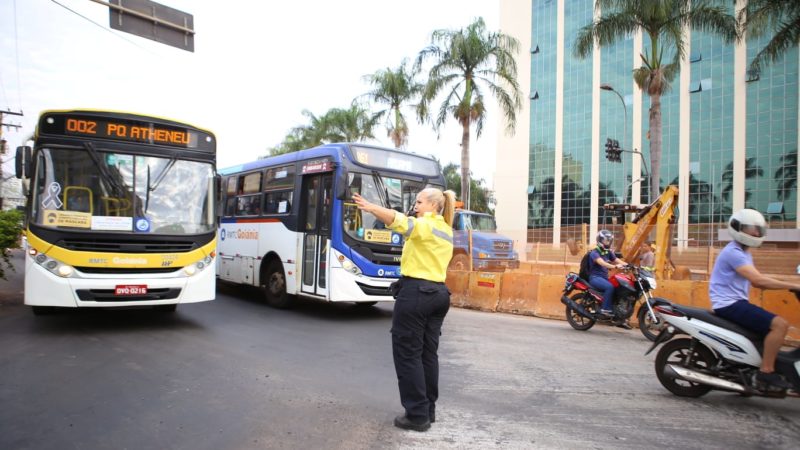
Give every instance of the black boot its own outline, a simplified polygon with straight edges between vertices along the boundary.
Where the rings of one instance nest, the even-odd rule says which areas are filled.
[[[416,422],[412,421],[404,415],[398,415],[394,420],[394,425],[399,428],[421,432],[427,431],[431,427],[431,423],[428,419],[423,422]]]

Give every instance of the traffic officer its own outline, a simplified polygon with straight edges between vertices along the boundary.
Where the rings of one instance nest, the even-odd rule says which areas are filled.
[[[453,222],[455,195],[452,191],[443,192],[435,188],[427,188],[418,193],[413,211],[416,217],[409,217],[402,213],[369,202],[358,194],[353,194],[353,199],[360,210],[372,214],[389,228],[405,236],[400,269],[402,275],[394,292],[395,300],[391,332],[393,355],[401,401],[406,413],[396,417],[393,424],[400,428],[425,432],[435,420],[435,403],[438,398],[438,347],[442,324],[450,304],[450,294],[445,284],[446,270],[453,253]]]

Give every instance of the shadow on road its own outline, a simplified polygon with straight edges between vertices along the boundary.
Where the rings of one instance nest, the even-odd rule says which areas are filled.
[[[133,309],[123,309],[115,308],[111,309],[85,308],[63,308],[52,314],[36,317],[31,326],[32,330],[38,333],[63,335],[101,332],[124,333],[143,331],[155,331],[164,329],[177,330],[202,329],[207,327],[181,314],[179,306],[178,312],[171,313],[155,310],[151,308]]]
[[[306,316],[325,320],[348,321],[384,319],[390,319],[392,315],[393,303],[389,302],[380,302],[374,306],[359,305],[348,302],[327,302],[294,296],[292,306],[286,309],[275,309],[266,304],[262,290],[251,286],[240,285],[218,282],[217,287],[217,292],[236,300],[249,303],[257,307],[276,315],[297,316]]]

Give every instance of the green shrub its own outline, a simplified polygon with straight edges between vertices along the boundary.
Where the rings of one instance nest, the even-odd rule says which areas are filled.
[[[4,268],[8,267],[14,270],[10,260],[10,254],[9,250],[15,248],[19,248],[19,240],[22,227],[22,221],[23,215],[21,211],[15,210],[8,210],[6,211],[0,211],[0,256],[3,258],[0,261],[0,279],[6,279]]]

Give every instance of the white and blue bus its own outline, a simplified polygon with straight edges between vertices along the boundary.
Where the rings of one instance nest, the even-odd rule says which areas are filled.
[[[222,178],[222,207],[219,233],[217,274],[218,280],[263,287],[267,304],[280,308],[289,306],[295,295],[333,302],[353,302],[364,305],[393,300],[388,291],[388,286],[400,276],[399,266],[404,237],[387,229],[371,214],[360,211],[350,198],[356,191],[369,201],[406,213],[413,207],[417,193],[426,187],[443,188],[445,182],[438,162],[434,159],[398,150],[353,143],[337,143],[268,158],[220,170]]]

